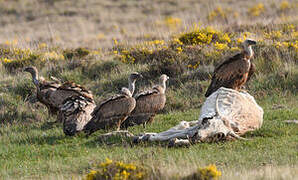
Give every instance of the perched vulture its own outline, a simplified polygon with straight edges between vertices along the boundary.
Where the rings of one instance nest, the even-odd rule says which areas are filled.
[[[163,74],[160,78],[160,84],[156,86],[153,87],[152,90],[148,91],[142,92],[135,96],[136,102],[136,106],[135,108],[128,118],[122,123],[121,127],[126,129],[130,126],[138,125],[142,124],[145,128],[146,124],[152,122],[154,117],[156,114],[158,112],[164,108],[166,101],[166,97],[165,93],[166,87],[166,82],[169,78],[167,75]]]
[[[132,96],[134,92],[135,88],[135,83],[138,78],[142,77],[140,74],[136,73],[132,73],[129,78],[128,80],[129,84],[129,89],[123,87],[120,94],[113,96],[110,98],[100,103],[94,110],[91,115],[92,119],[88,122],[84,128],[84,132],[88,135],[89,135],[96,131],[100,129],[109,129],[115,127],[119,130],[121,124],[128,116],[133,110],[135,108],[136,102],[134,98]]]
[[[250,59],[251,59],[253,55],[253,51],[251,46],[256,44],[256,41],[248,39],[244,41],[243,46],[243,51],[228,59],[215,68],[211,83],[205,95],[205,98],[209,96],[214,92],[221,87],[231,88],[232,89],[239,90],[241,86],[243,86],[255,71],[255,66],[251,64]]]

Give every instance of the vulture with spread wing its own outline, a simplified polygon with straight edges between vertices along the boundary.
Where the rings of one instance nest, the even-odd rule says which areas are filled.
[[[160,78],[160,84],[156,86],[153,87],[152,90],[139,93],[135,98],[136,100],[136,106],[135,108],[128,118],[122,123],[121,127],[126,129],[130,126],[138,125],[142,124],[145,128],[146,124],[152,122],[154,117],[156,114],[158,112],[164,108],[166,101],[166,97],[165,93],[166,87],[166,82],[169,78],[167,75],[163,74]]]
[[[129,80],[129,89],[123,87],[120,94],[114,96],[100,103],[94,110],[91,115],[92,119],[88,122],[84,128],[84,132],[88,135],[89,135],[100,129],[109,129],[115,127],[119,130],[121,124],[128,116],[133,110],[135,108],[136,102],[134,98],[132,96],[134,92],[135,88],[135,83],[138,78],[143,77],[138,73],[132,73],[129,77],[128,82]]]
[[[256,44],[256,41],[248,39],[244,41],[243,46],[243,51],[240,53],[228,59],[215,68],[211,83],[205,95],[205,98],[209,96],[214,92],[221,87],[231,88],[232,89],[239,90],[250,78],[254,72],[255,71],[255,67],[250,61],[253,56],[253,51],[251,46]]]

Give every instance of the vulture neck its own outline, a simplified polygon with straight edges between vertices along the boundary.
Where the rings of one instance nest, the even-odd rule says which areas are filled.
[[[244,51],[245,57],[249,60],[253,55],[254,54],[251,46],[249,44],[248,46],[244,46]]]
[[[37,86],[39,83],[38,76],[38,72],[37,71],[33,71],[32,73],[31,71],[32,78],[32,82]]]
[[[160,84],[162,88],[162,92],[160,93],[164,94],[166,89],[166,80],[162,80],[160,83]]]
[[[132,96],[135,90],[135,84],[136,80],[131,80],[129,77],[129,91],[131,92]]]

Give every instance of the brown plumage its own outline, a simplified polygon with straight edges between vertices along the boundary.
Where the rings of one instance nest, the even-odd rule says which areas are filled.
[[[132,95],[134,91],[135,83],[136,80],[141,77],[141,75],[137,73],[133,73],[130,75],[129,82],[129,89],[125,88],[122,88],[121,93],[121,94],[116,95],[100,103],[94,110],[91,115],[92,115],[92,119],[88,122],[84,128],[84,132],[88,135],[89,135],[96,131],[100,129],[109,129],[115,127],[119,130],[121,124],[128,116],[133,110],[135,108],[136,102]]]
[[[60,108],[65,100],[71,97],[78,96],[82,96],[90,101],[93,101],[93,97],[91,92],[87,90],[83,87],[77,84],[70,82],[60,83],[56,80],[57,81],[46,81],[41,77],[38,76],[38,71],[36,67],[26,67],[23,71],[29,72],[32,76],[32,80],[35,85],[37,89],[37,98],[42,104],[46,105],[48,109],[50,114],[57,114]]]
[[[50,103],[55,105],[56,106],[60,107],[67,98],[74,96],[82,96],[90,100],[91,101],[93,101],[93,97],[92,93],[80,85],[77,84],[72,82],[65,82],[58,87],[56,91],[51,94],[49,99]]]
[[[210,95],[221,87],[231,88],[232,89],[239,90],[241,86],[243,86],[255,71],[255,66],[251,64],[250,60],[253,55],[253,52],[251,46],[256,44],[256,42],[248,39],[249,40],[245,40],[243,46],[244,48],[243,52],[240,53],[228,59],[215,68],[211,83],[207,91],[206,92],[205,97],[211,96]]]
[[[147,123],[149,123],[153,121],[153,119],[157,112],[158,112],[164,108],[166,101],[166,97],[165,93],[166,87],[166,81],[170,78],[166,75],[162,75],[160,78],[160,84],[156,86],[153,87],[153,89],[148,91],[142,92],[135,96],[136,102],[136,106],[135,108],[128,118],[122,123],[121,127],[126,129],[130,126],[138,125],[143,124],[145,128]]]
[[[32,80],[37,89],[37,91],[36,93],[38,101],[47,106],[49,114],[57,114],[58,110],[59,110],[59,106],[50,102],[51,95],[61,86],[60,84],[56,82],[46,81],[41,77],[38,76],[38,71],[36,67],[26,67],[24,70],[24,71],[29,72],[32,76]]]
[[[66,135],[72,136],[76,134],[78,132],[82,131],[85,125],[90,121],[92,117],[91,114],[96,106],[95,103],[92,98],[88,97],[90,96],[88,93],[88,96],[78,95],[71,96],[64,100],[63,105],[60,106],[60,110],[58,116],[58,120],[56,121],[63,122],[63,130]]]

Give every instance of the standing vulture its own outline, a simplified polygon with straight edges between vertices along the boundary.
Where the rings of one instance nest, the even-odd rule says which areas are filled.
[[[46,105],[49,111],[49,114],[57,114],[58,112],[57,122],[63,122],[63,130],[66,135],[73,135],[77,132],[81,131],[86,124],[91,118],[91,113],[96,106],[93,97],[92,93],[81,86],[77,84],[70,82],[66,82],[62,84],[56,80],[55,82],[46,81],[39,77],[36,67],[28,67],[23,70],[30,73],[31,73],[33,82],[37,88],[37,98],[42,104]]]
[[[24,71],[29,72],[32,76],[32,80],[37,89],[37,98],[42,104],[46,105],[48,109],[50,114],[57,114],[59,110],[60,107],[67,98],[77,95],[78,96],[82,95],[90,99],[93,99],[92,93],[81,86],[77,84],[70,82],[66,82],[62,84],[56,81],[48,81],[44,80],[44,78],[38,76],[38,71],[36,67],[31,66],[25,68]]]
[[[251,76],[254,72],[255,71],[255,67],[250,61],[254,54],[251,46],[256,44],[256,41],[248,39],[244,41],[243,46],[243,51],[240,53],[228,59],[215,68],[211,83],[205,95],[205,98],[209,96],[214,92],[221,87],[224,87],[233,89],[238,90],[249,80]]]
[[[60,83],[56,82],[49,81],[45,81],[44,78],[38,76],[38,71],[36,67],[27,67],[23,69],[25,70],[23,71],[28,72],[31,74],[32,78],[32,80],[37,89],[37,97],[38,101],[45,105],[48,109],[49,114],[57,114],[57,113],[59,109],[59,105],[62,103],[54,103],[50,100],[52,96],[52,95],[61,85]]]
[[[121,124],[128,116],[133,110],[135,108],[136,102],[134,98],[132,96],[134,92],[135,88],[135,83],[137,79],[143,77],[138,73],[132,73],[129,77],[128,81],[129,83],[129,89],[123,87],[120,94],[114,96],[100,103],[94,110],[91,115],[92,119],[88,122],[84,128],[84,132],[88,135],[90,135],[96,131],[100,129],[107,129],[115,127],[119,130]]]
[[[138,125],[142,124],[145,128],[146,124],[152,122],[154,117],[156,114],[158,112],[164,108],[166,101],[166,97],[165,93],[166,87],[166,82],[169,78],[167,75],[163,74],[160,78],[160,84],[153,87],[152,90],[148,91],[142,92],[135,96],[136,102],[136,106],[132,113],[130,115],[123,123],[121,126],[122,127],[126,129],[130,126]]]

